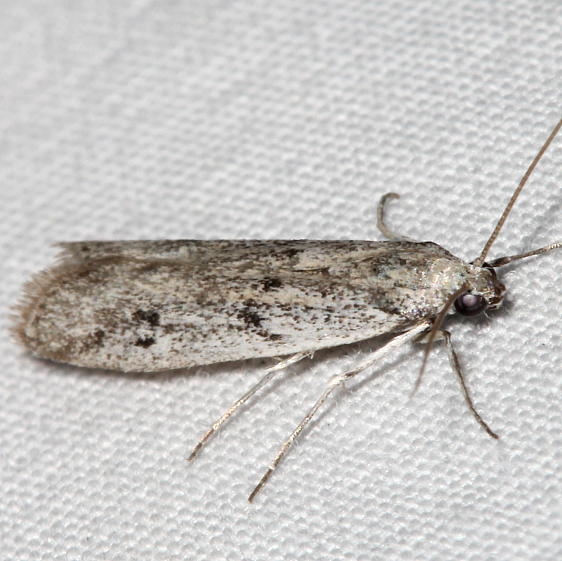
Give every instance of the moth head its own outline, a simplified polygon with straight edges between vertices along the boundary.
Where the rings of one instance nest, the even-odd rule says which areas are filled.
[[[499,281],[493,268],[485,265],[484,267],[478,269],[478,273],[474,282],[467,289],[457,296],[454,302],[455,311],[465,316],[475,316],[480,314],[489,309],[493,309],[497,308],[501,305],[506,290],[505,285]]]

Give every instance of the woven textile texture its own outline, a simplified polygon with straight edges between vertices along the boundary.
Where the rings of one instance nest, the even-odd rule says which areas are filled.
[[[229,404],[258,379],[270,360],[156,375],[124,375],[47,363],[25,354],[9,336],[10,313],[25,279],[53,261],[55,241],[90,239],[195,238],[277,238],[382,239],[375,227],[375,205],[381,194],[393,190],[403,196],[388,209],[391,227],[413,238],[437,242],[464,259],[475,259],[521,175],[562,113],[562,3],[550,1],[320,0],[145,0],[80,2],[0,2],[0,249],[3,267],[0,289],[0,560],[310,560],[556,560],[562,559],[561,252],[504,268],[502,278],[508,288],[506,306],[486,319],[448,321],[478,410],[502,438],[492,441],[472,419],[440,343],[436,345],[420,390],[410,398],[421,360],[421,345],[404,348],[337,395],[302,437],[252,506],[245,501],[282,441],[330,379],[376,347],[374,342],[321,353],[290,370],[230,422],[191,465],[184,460],[201,434]],[[562,238],[562,141],[559,137],[540,164],[491,252],[491,257],[525,251]]]

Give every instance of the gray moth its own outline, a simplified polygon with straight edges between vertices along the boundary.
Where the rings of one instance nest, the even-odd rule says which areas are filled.
[[[441,327],[448,314],[477,315],[501,305],[506,290],[494,269],[511,262],[562,247],[562,241],[518,255],[485,261],[489,251],[531,173],[562,125],[561,119],[551,133],[520,182],[477,260],[465,262],[433,242],[414,242],[390,232],[383,221],[384,204],[398,195],[391,193],[382,198],[378,211],[378,227],[391,241],[256,240],[92,241],[62,243],[59,261],[27,282],[16,315],[13,333],[25,348],[40,357],[83,367],[142,372],[168,370],[265,357],[286,357],[266,370],[265,376],[225,412],[198,442],[189,459],[193,459],[210,438],[252,396],[279,371],[321,349],[359,342],[386,334],[391,338],[360,364],[334,378],[280,448],[279,452],[250,496],[253,500],[304,428],[335,389],[376,362],[389,351],[409,341],[423,338],[426,343],[423,363],[416,383],[418,387],[433,341],[444,339],[452,368],[458,376],[466,402],[478,422],[493,438],[498,438],[475,410],[448,332]]]
[[[59,264],[36,277],[26,290],[18,333],[25,346],[41,357],[86,367],[128,371],[161,371],[243,359],[286,355],[357,342],[386,333],[401,332],[437,315],[450,294],[466,284],[495,307],[502,299],[503,288],[492,271],[467,264],[434,243],[299,240],[291,241],[176,241],[90,242],[65,243]]]

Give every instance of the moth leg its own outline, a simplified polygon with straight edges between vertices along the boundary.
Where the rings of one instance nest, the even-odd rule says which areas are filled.
[[[383,346],[372,353],[369,357],[354,368],[339,375],[334,377],[314,404],[280,447],[277,454],[257,485],[249,496],[247,501],[252,502],[255,497],[267,482],[273,473],[298,437],[310,422],[317,412],[335,390],[343,385],[345,381],[366,370],[391,351],[409,341],[430,327],[430,322],[423,322],[413,327],[408,331],[396,336]]]
[[[453,370],[458,377],[465,400],[469,408],[476,420],[485,431],[494,439],[499,439],[498,434],[493,431],[483,419],[474,406],[469,390],[464,378],[458,357],[452,344],[450,332],[444,330],[440,330],[439,334],[444,341],[447,349],[450,363]]]
[[[217,419],[198,442],[187,459],[189,461],[194,460],[204,446],[229,418],[257,392],[277,375],[280,371],[310,355],[310,352],[301,352],[290,356],[282,360],[276,364],[266,369],[265,374],[261,379],[227,409],[220,418]]]
[[[388,239],[392,241],[415,241],[410,238],[395,233],[390,229],[387,226],[384,219],[385,209],[389,199],[396,199],[401,198],[399,194],[391,192],[382,196],[377,207],[377,227],[382,234]]]

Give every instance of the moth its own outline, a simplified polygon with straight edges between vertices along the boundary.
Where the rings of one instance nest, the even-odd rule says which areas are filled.
[[[384,222],[385,203],[399,196],[391,192],[382,198],[377,211],[377,226],[390,242],[301,240],[275,241],[238,240],[212,241],[91,241],[64,243],[57,264],[35,276],[25,287],[13,331],[23,346],[39,357],[83,367],[143,372],[185,368],[262,357],[286,357],[266,370],[265,376],[244,394],[210,427],[188,458],[193,459],[212,436],[253,395],[283,369],[323,348],[350,344],[388,334],[392,337],[353,369],[334,377],[282,446],[248,500],[253,501],[294,442],[329,396],[346,381],[375,364],[382,356],[408,341],[424,339],[426,346],[415,388],[419,385],[433,342],[442,338],[471,413],[491,437],[499,438],[475,410],[448,332],[441,327],[447,315],[457,313],[470,317],[501,306],[506,289],[494,270],[516,260],[542,254],[562,246],[562,241],[520,254],[487,261],[488,253],[531,173],[562,125],[560,120],[532,162],[512,196],[480,255],[472,262],[463,261],[435,243],[413,241],[393,233]]]

